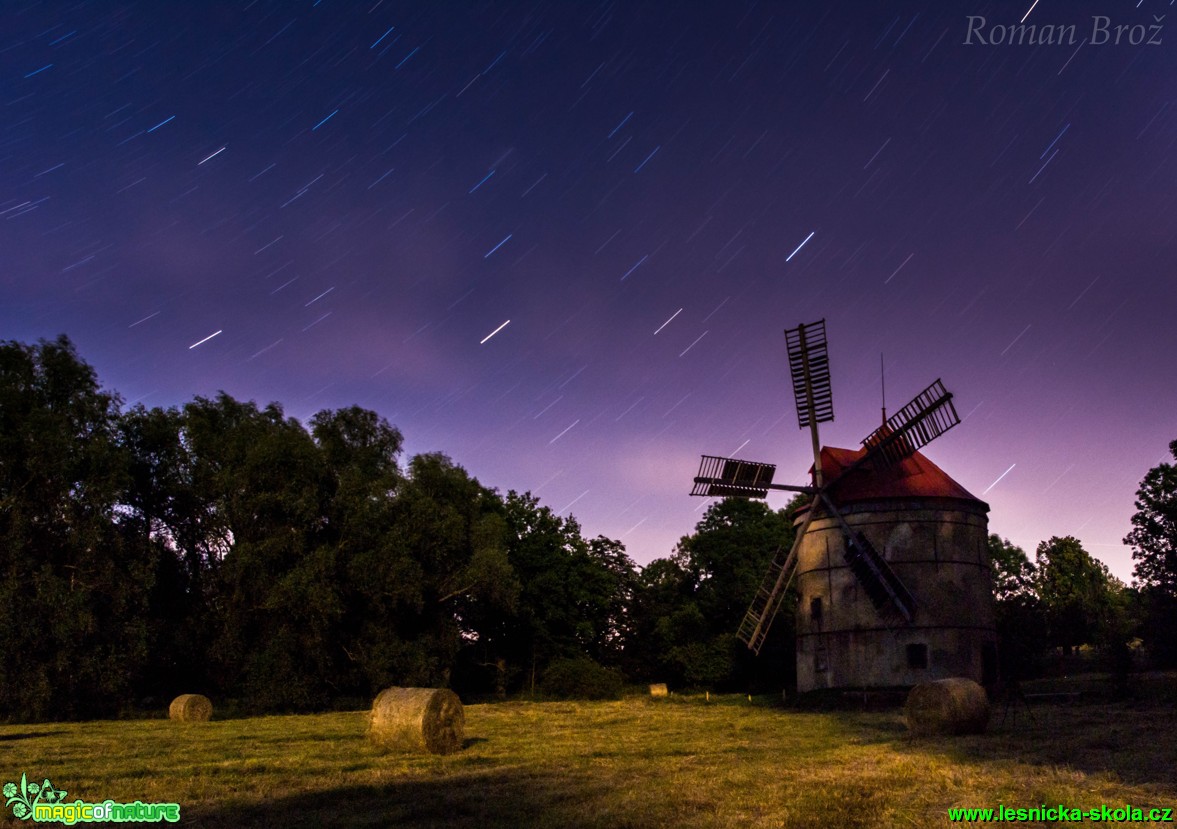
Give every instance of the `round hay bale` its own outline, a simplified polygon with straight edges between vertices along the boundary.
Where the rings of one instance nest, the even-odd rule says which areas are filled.
[[[983,688],[973,680],[962,678],[950,678],[919,684],[912,689],[906,700],[905,713],[909,729],[914,735],[979,734],[985,732],[990,714],[988,698]]]
[[[668,696],[668,686],[664,683],[655,683],[649,685],[649,692],[651,697],[664,697]]]
[[[459,697],[448,689],[436,689],[391,687],[380,692],[374,700],[369,718],[368,735],[370,740],[381,749],[394,752],[424,752],[447,755],[462,747],[464,732],[464,711]]]
[[[184,694],[174,698],[169,707],[169,719],[180,721],[197,721],[202,722],[210,720],[213,709],[211,701],[205,696],[198,694]]]

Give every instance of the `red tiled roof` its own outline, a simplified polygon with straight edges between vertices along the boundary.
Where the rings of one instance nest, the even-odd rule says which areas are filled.
[[[918,451],[892,467],[876,470],[868,464],[846,473],[848,468],[865,454],[865,449],[856,450],[833,447],[822,447],[821,454],[823,477],[829,485],[829,495],[836,503],[843,504],[858,501],[894,498],[947,498],[969,500],[984,504]]]

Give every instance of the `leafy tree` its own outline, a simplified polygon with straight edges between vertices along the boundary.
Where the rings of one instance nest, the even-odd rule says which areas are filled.
[[[1136,511],[1131,520],[1133,528],[1123,542],[1133,547],[1134,576],[1141,590],[1142,633],[1154,658],[1161,667],[1177,667],[1177,463],[1160,463],[1146,474],[1137,493],[1135,505]],[[1177,440],[1168,446],[1177,461]]]
[[[649,662],[671,681],[691,685],[738,685],[761,681],[779,686],[792,671],[792,618],[796,600],[788,596],[772,632],[773,641],[784,645],[783,651],[754,661],[734,635],[779,546],[791,546],[795,531],[789,518],[796,503],[776,512],[760,501],[730,498],[712,504],[696,527],[695,533],[682,539],[668,562],[653,562],[643,571],[642,588],[637,604],[642,618],[636,625],[657,652],[648,655]]]
[[[505,525],[500,499],[442,454],[428,454],[415,456],[393,502],[389,530],[376,548],[355,554],[352,575],[367,574],[357,585],[366,617],[356,638],[354,652],[374,686],[393,684],[448,684],[455,659],[464,642],[477,637],[482,619],[513,604],[520,588],[507,558]]]
[[[1136,511],[1131,520],[1133,528],[1123,542],[1132,545],[1135,563],[1134,576],[1142,586],[1177,599],[1177,464],[1161,463],[1146,474],[1137,493]],[[1177,461],[1177,439],[1168,446]]]
[[[1045,632],[1046,625],[1043,607],[1037,593],[1037,570],[1021,548],[995,534],[988,537],[988,550],[993,575],[996,623],[999,640],[1002,675],[1008,679],[1022,679],[1031,677],[1038,672],[1048,644]]]
[[[221,393],[174,409],[120,408],[117,398],[99,388],[93,371],[64,338],[34,347],[0,343],[0,573],[0,715],[27,719],[108,714],[145,693],[165,697],[180,690],[208,690],[262,710],[308,710],[392,684],[444,684],[460,657],[480,668],[490,665],[499,691],[561,659],[602,677],[596,666],[621,664],[636,641],[634,604],[640,590],[636,570],[620,542],[601,537],[586,542],[575,519],[560,519],[530,495],[499,497],[442,454],[419,455],[400,469],[401,433],[374,413],[355,407],[317,413],[309,431],[274,404],[263,407]]]
[[[527,670],[529,686],[534,686],[535,675],[553,658],[583,656],[597,636],[589,611],[594,598],[593,585],[581,581],[589,559],[575,518],[562,519],[528,493],[520,494],[510,490],[505,500],[510,560],[521,582],[520,604],[513,620],[509,645],[513,660]]]
[[[311,418],[312,433],[333,478],[332,498],[338,501],[334,523],[350,520],[358,524],[367,510],[374,510],[377,516],[372,523],[379,525],[383,516],[381,509],[394,494],[402,478],[398,463],[403,441],[402,433],[374,412],[354,406],[345,409],[321,411]],[[347,526],[339,526],[340,541],[346,543]]]
[[[213,631],[210,624],[215,598],[214,568],[219,562],[208,542],[206,527],[212,505],[197,497],[192,485],[192,458],[183,440],[183,416],[177,409],[148,409],[139,405],[123,413],[118,422],[119,440],[127,455],[128,485],[123,497],[121,521],[130,528],[154,565],[154,581],[149,595],[151,608],[149,659],[141,693],[164,698],[180,689],[208,690],[210,682],[206,668]]]
[[[988,538],[988,551],[994,586],[994,598],[998,603],[1034,594],[1036,573],[1035,565],[1030,562],[1024,550],[995,534],[990,534]]]
[[[32,346],[11,342],[0,343],[0,573],[0,715],[21,719],[66,718],[109,714],[128,701],[144,663],[148,641],[146,597],[152,586],[153,569],[130,525],[121,523],[119,508],[126,482],[126,460],[117,438],[118,399],[99,388],[94,370],[79,358],[71,342],[64,336]]]
[[[668,654],[678,641],[677,632],[682,626],[673,618],[683,607],[691,602],[691,585],[687,575],[675,561],[669,558],[660,558],[652,561],[639,571],[630,610],[629,631],[624,652],[623,666],[626,674],[634,679],[682,684],[683,680],[679,666],[672,666]]]
[[[1076,646],[1096,641],[1102,630],[1109,623],[1113,605],[1113,580],[1105,565],[1093,558],[1073,536],[1062,537],[1054,537],[1039,544],[1036,552],[1038,593],[1044,609],[1050,645],[1061,647],[1068,656]]]
[[[176,409],[147,409],[140,404],[123,413],[118,422],[119,438],[128,455],[129,484],[124,499],[127,515],[139,524],[144,535],[161,542],[178,558],[185,588],[197,593],[202,591],[209,570],[219,558],[207,544],[210,503],[196,494],[193,487],[192,455],[184,439],[184,416]]]
[[[336,654],[336,669],[331,682],[343,692],[369,696],[388,676],[388,667],[368,650],[370,643],[362,639],[367,632],[381,630],[382,637],[393,635],[393,619],[402,608],[402,599],[415,603],[416,591],[399,576],[417,572],[408,552],[397,546],[391,532],[395,521],[395,499],[404,480],[399,464],[403,435],[374,412],[354,407],[321,411],[311,418],[312,434],[326,468],[328,492],[319,543],[326,546],[319,558],[331,557],[330,568],[342,613],[335,617],[332,647]],[[399,642],[389,650],[402,649]]]
[[[555,659],[591,659],[599,663],[616,664],[621,658],[629,621],[628,604],[635,576],[634,567],[620,542],[600,537],[587,543],[575,518],[560,518],[530,494],[511,491],[502,502],[507,558],[519,588],[516,601],[509,607],[503,605],[482,614],[474,628],[466,661],[493,669],[495,690],[501,694],[509,687],[523,687],[533,692],[547,665]]]
[[[596,632],[596,639],[590,648],[590,654],[606,665],[619,666],[623,658],[624,649],[633,634],[631,610],[638,581],[637,568],[620,541],[600,536],[588,542],[587,554],[590,560],[596,564],[601,577],[599,582],[604,601],[597,605],[602,614],[598,618],[602,623]]]
[[[211,661],[218,687],[227,691],[241,689],[248,703],[257,708],[295,710],[322,706],[330,697],[336,650],[329,641],[331,628],[342,613],[332,549],[320,545],[330,480],[315,443],[298,421],[288,418],[274,402],[263,409],[221,393],[214,399],[197,398],[184,407],[182,440],[191,456],[192,487],[203,508],[201,518],[205,546],[210,549],[217,577],[215,632]]]

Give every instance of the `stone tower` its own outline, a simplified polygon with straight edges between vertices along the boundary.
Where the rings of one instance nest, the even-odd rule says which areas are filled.
[[[826,447],[821,450],[821,462],[830,497],[854,532],[862,532],[909,590],[917,605],[912,623],[881,617],[844,558],[846,542],[840,522],[823,511],[814,517],[798,551],[796,583],[800,599],[796,618],[798,691],[839,688],[893,688],[946,677],[966,677],[986,684],[997,679],[996,631],[987,543],[987,506],[918,452],[887,469],[877,471],[868,464],[846,471],[865,451]]]

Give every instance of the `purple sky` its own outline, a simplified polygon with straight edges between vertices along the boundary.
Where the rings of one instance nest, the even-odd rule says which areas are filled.
[[[1002,43],[1034,2],[651,3],[297,2],[8,2],[0,6],[0,336],[28,342],[66,332],[107,385],[132,402],[169,407],[222,389],[238,398],[281,402],[292,417],[355,403],[376,410],[404,432],[408,452],[443,450],[490,487],[532,491],[555,510],[576,514],[587,534],[620,538],[639,564],[667,555],[700,517],[706,502],[687,496],[701,452],[778,463],[778,481],[802,483],[811,459],[808,436],[796,428],[782,329],[826,318],[837,420],[823,427],[823,443],[854,448],[880,421],[879,353],[885,354],[887,403],[892,412],[939,376],[953,393],[964,423],[935,442],[926,454],[991,507],[990,528],[1028,550],[1052,535],[1074,534],[1121,579],[1132,574],[1126,535],[1137,484],[1177,435],[1177,104],[1177,19],[1168,0],[1038,1],[1015,44]]]

